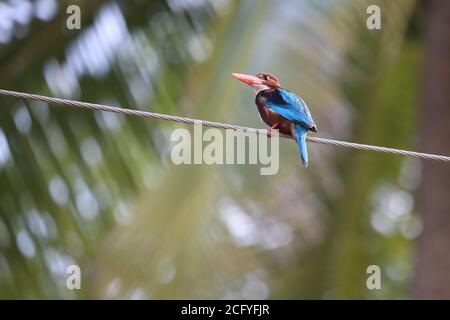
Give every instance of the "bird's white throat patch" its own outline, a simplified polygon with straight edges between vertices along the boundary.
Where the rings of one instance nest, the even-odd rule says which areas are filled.
[[[255,85],[251,87],[255,90],[256,95],[257,94],[262,91],[265,90],[269,89],[271,88],[265,85]]]

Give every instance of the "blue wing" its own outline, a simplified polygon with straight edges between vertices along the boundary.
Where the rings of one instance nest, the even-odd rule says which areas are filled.
[[[266,106],[279,114],[288,120],[294,122],[299,123],[309,128],[316,126],[307,106],[303,100],[293,93],[287,90],[281,88],[276,90],[271,98],[266,101]]]

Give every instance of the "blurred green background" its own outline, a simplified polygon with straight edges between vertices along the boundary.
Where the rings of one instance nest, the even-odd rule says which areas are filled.
[[[310,168],[301,167],[294,141],[281,140],[280,172],[273,176],[261,176],[256,165],[203,165],[175,166],[170,159],[172,129],[186,125],[48,105],[44,103],[0,97],[0,298],[117,299],[335,299],[400,299],[432,296],[413,289],[418,273],[426,280],[430,271],[416,273],[417,258],[416,241],[425,229],[418,201],[423,185],[423,162],[409,158],[310,144]],[[102,1],[9,0],[0,2],[0,88],[263,128],[254,105],[254,92],[231,77],[230,72],[255,73],[266,70],[277,75],[285,87],[301,95],[309,106],[323,137],[407,149],[450,154],[448,145],[429,148],[420,123],[423,116],[422,91],[427,18],[424,2],[408,0],[234,1],[228,0]],[[66,266],[79,264],[82,274],[81,290],[66,289]],[[367,8],[372,3],[381,7],[382,30],[369,30],[366,26]],[[81,30],[66,29],[66,7],[76,3],[81,9]],[[366,285],[368,265],[381,267],[381,290],[369,290]],[[440,297],[449,297],[449,279],[439,278],[434,282],[445,289]],[[443,251],[450,243],[441,239]],[[437,169],[449,171],[442,165]]]

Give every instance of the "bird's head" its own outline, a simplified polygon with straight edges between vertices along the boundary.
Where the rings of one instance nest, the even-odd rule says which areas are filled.
[[[257,93],[263,90],[272,89],[276,89],[282,87],[278,80],[275,76],[267,72],[260,72],[255,76],[237,73],[231,73],[235,78],[247,84],[253,88]]]

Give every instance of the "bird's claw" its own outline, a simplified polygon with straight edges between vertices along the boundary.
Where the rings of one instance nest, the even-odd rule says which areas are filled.
[[[272,138],[275,134],[275,129],[277,129],[278,128],[280,124],[278,123],[276,123],[276,124],[269,128],[268,127],[268,131],[267,134],[269,138]]]

